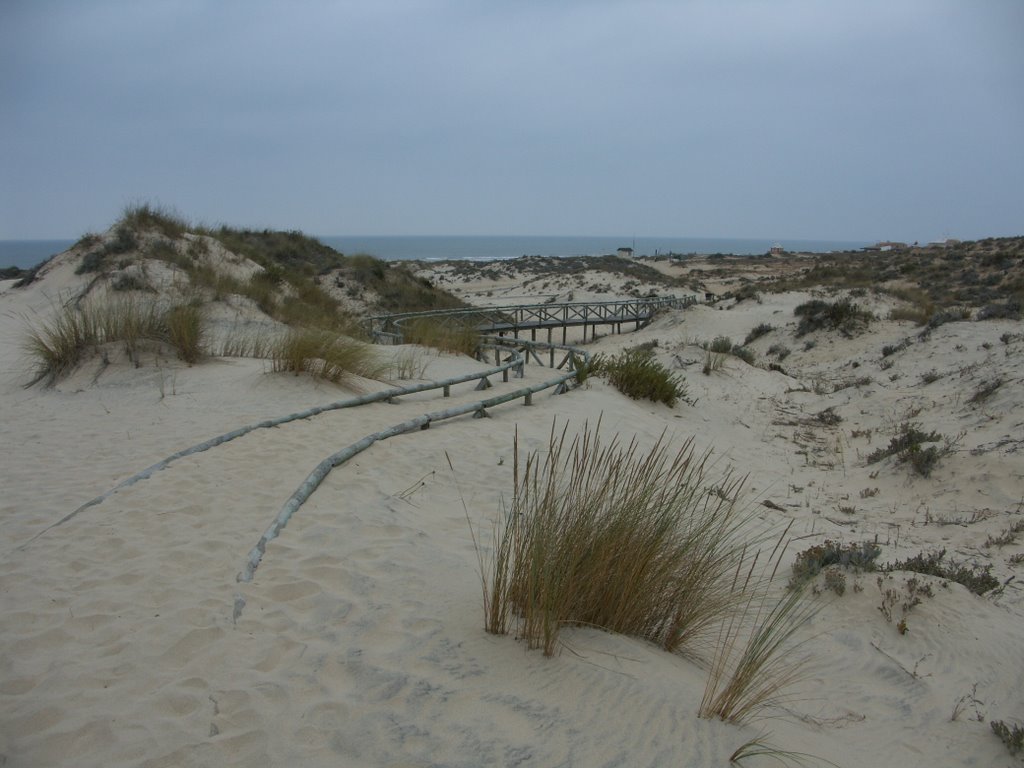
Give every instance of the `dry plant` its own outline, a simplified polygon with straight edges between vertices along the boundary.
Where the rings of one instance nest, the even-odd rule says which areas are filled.
[[[600,442],[599,424],[568,441],[566,430],[551,433],[548,451],[528,456],[521,480],[516,455],[516,493],[510,510],[495,532],[494,548],[485,587],[485,628],[491,633],[506,633],[514,623],[519,636],[549,656],[557,650],[559,632],[566,625],[585,625],[643,638],[671,651],[686,651],[713,633],[719,622],[746,597],[735,590],[730,574],[748,551],[740,533],[752,514],[739,511],[736,498],[743,482],[728,475],[715,484],[720,493],[708,492],[709,453],[696,455],[691,440],[673,453],[663,436],[645,453],[635,440],[624,446],[614,437],[606,447]]]
[[[474,356],[480,344],[478,330],[472,324],[446,318],[429,318],[418,318],[404,322],[401,329],[405,342],[435,348],[441,351]]]
[[[400,351],[391,361],[391,375],[400,380],[423,379],[429,363],[424,358],[424,350],[417,348],[407,348]]]
[[[350,384],[355,377],[379,378],[386,372],[387,366],[379,361],[371,346],[347,337],[329,331],[306,329],[292,329],[272,345],[271,354],[273,371],[278,372],[308,373],[314,377],[341,384]]]
[[[220,343],[218,354],[223,357],[235,357],[264,358],[269,357],[275,342],[275,334],[264,326],[253,330],[248,330],[235,326],[224,335]]]
[[[202,307],[194,303],[187,303],[170,307],[165,316],[168,341],[177,352],[179,358],[190,364],[197,362],[202,357],[205,325]]]
[[[714,372],[719,372],[725,368],[726,353],[716,352],[709,349],[705,353],[705,359],[702,371],[705,375],[709,375]]]
[[[822,605],[806,601],[803,586],[779,592],[771,587],[785,548],[783,544],[789,528],[780,537],[766,566],[773,569],[768,579],[755,577],[756,557],[747,572],[743,585],[736,591],[747,596],[745,604],[722,625],[714,657],[698,713],[705,718],[716,717],[729,722],[742,722],[748,720],[764,708],[781,702],[781,690],[803,679],[807,658],[796,651],[802,644],[795,636],[820,609]],[[741,575],[737,567],[736,581]]]
[[[188,303],[163,303],[151,296],[101,294],[77,302],[68,301],[55,309],[50,320],[27,321],[28,327],[23,343],[23,350],[35,368],[29,385],[42,380],[52,383],[73,370],[87,355],[108,343],[123,343],[130,360],[138,364],[137,354],[141,343],[168,344],[174,348],[179,358],[192,364],[201,356],[204,331],[204,319],[200,308]]]
[[[836,763],[811,754],[780,749],[772,746],[768,740],[771,736],[769,732],[748,741],[735,750],[729,758],[731,764],[739,764],[744,760],[757,757],[769,758],[779,765],[807,766],[822,764],[838,767]]]

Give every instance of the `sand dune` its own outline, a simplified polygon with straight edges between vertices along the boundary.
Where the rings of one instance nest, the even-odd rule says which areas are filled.
[[[4,547],[0,565],[0,751],[9,766],[416,765],[724,765],[735,748],[769,730],[771,744],[848,766],[1013,765],[1013,759],[989,728],[990,719],[1018,722],[1024,713],[1024,593],[1019,579],[1024,539],[1000,547],[986,542],[1023,518],[1024,326],[1014,321],[948,323],[921,340],[912,324],[882,321],[852,340],[825,332],[796,340],[793,310],[808,294],[782,293],[720,309],[705,305],[663,316],[638,333],[604,337],[594,347],[605,352],[657,339],[657,358],[685,376],[693,403],[667,407],[627,399],[600,380],[574,391],[494,408],[489,419],[459,418],[380,443],[334,471],[268,548],[252,583],[236,581],[245,557],[292,491],[324,456],[370,433],[440,405],[437,393],[333,412],[252,434],[179,462],[32,539],[75,508],[177,450],[246,424],[346,397],[339,387],[269,372],[261,360],[217,359],[190,368],[170,359],[86,367],[54,388],[23,388],[18,341],[25,315],[41,311],[75,281],[66,270],[25,289],[3,291],[1,316]],[[551,659],[483,631],[478,566],[469,523],[486,532],[512,490],[513,431],[523,452],[545,448],[552,423],[577,431],[601,417],[602,431],[652,443],[662,431],[714,451],[716,467],[749,474],[746,490],[764,525],[779,530],[793,520],[788,557],[824,539],[879,542],[887,562],[942,547],[961,561],[987,565],[1004,586],[985,597],[923,575],[933,594],[906,611],[906,634],[883,615],[886,588],[904,594],[910,574],[849,574],[843,597],[824,591],[825,606],[810,626],[811,675],[769,719],[738,726],[697,718],[706,672],[701,666],[642,642],[592,629],[568,629],[563,652]],[[908,418],[951,438],[952,450],[928,479],[889,459],[868,466],[864,460]],[[739,341],[760,322],[776,328],[751,346],[764,361],[772,343],[789,345],[784,374],[728,358],[722,371],[704,376],[702,342],[724,334]],[[437,379],[485,366],[465,358],[431,355],[427,376]],[[452,403],[478,398],[469,383],[454,390]],[[527,382],[543,380],[545,370],[527,365]],[[495,285],[468,285],[481,302]],[[988,397],[971,400],[997,378],[1003,383]],[[881,349],[906,339],[906,348],[883,358]]]

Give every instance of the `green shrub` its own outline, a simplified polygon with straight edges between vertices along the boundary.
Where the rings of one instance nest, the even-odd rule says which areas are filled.
[[[1022,313],[1022,304],[1020,300],[1016,299],[1008,299],[1004,301],[992,303],[985,306],[978,312],[977,319],[982,320],[1004,319],[1017,320],[1021,319]]]
[[[991,565],[982,567],[962,565],[956,562],[944,563],[946,550],[942,549],[928,554],[922,553],[904,560],[886,564],[882,569],[886,571],[909,571],[933,576],[961,584],[974,593],[980,595],[1000,585],[999,581],[990,574]]]
[[[822,544],[812,546],[798,554],[792,566],[792,574],[789,585],[792,590],[800,588],[829,566],[834,565],[866,571],[872,571],[876,569],[875,561],[882,551],[876,543],[868,541],[844,545],[837,541],[827,540]]]
[[[932,330],[950,322],[956,322],[970,320],[972,314],[970,308],[966,307],[953,307],[934,312],[927,322],[926,331]]]
[[[732,346],[731,354],[747,363],[749,365],[753,365],[755,361],[755,353],[746,347],[742,346]]]
[[[979,404],[984,402],[990,398],[1004,383],[1003,377],[997,377],[983,383],[974,393],[967,402],[974,404]]]
[[[1009,751],[1011,755],[1016,755],[1024,751],[1024,729],[1019,725],[1008,726],[1002,721],[991,721],[990,726],[994,734],[1000,738]]]
[[[882,357],[888,357],[909,347],[910,343],[910,339],[905,339],[898,344],[888,344],[883,346],[882,351]]]
[[[914,471],[924,477],[929,477],[939,460],[951,452],[952,448],[948,441],[942,446],[923,447],[923,443],[934,443],[944,440],[943,436],[936,432],[925,433],[918,425],[906,421],[901,424],[888,446],[877,449],[866,457],[867,464],[872,464],[894,455],[899,463],[909,463]]]
[[[78,266],[74,273],[78,275],[93,273],[101,271],[106,266],[106,253],[101,250],[91,252],[84,254]]]
[[[109,264],[109,256],[128,253],[138,248],[138,242],[132,229],[123,223],[116,227],[113,239],[109,240],[98,250],[86,253],[76,269],[76,274],[85,274],[103,271]]]
[[[115,291],[126,292],[137,291],[151,293],[155,293],[156,289],[149,282],[144,275],[137,272],[123,272],[113,279],[110,284],[111,289]]]
[[[796,333],[798,337],[819,329],[836,330],[847,336],[851,336],[865,328],[874,319],[874,315],[855,304],[848,299],[844,299],[831,303],[816,299],[797,306],[794,311],[795,315],[801,318]]]
[[[715,353],[722,353],[726,354],[731,352],[734,346],[730,338],[725,336],[718,336],[709,344],[705,344],[705,349]]]
[[[645,349],[639,348],[625,351],[614,357],[596,356],[592,362],[592,373],[606,379],[621,392],[632,399],[646,399],[673,407],[678,399],[685,399],[687,392],[685,382],[678,376],[667,369],[653,357],[652,353]]]
[[[747,335],[743,343],[744,347],[749,344],[774,330],[773,326],[767,323],[761,323],[754,327]]]

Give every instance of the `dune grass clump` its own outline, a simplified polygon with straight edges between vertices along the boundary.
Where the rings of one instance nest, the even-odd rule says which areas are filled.
[[[875,319],[873,314],[863,309],[847,298],[832,302],[826,302],[817,298],[799,305],[794,309],[794,314],[801,318],[795,335],[799,337],[820,329],[840,331],[844,336],[852,336],[867,327],[869,323]]]
[[[188,229],[189,225],[181,216],[169,209],[148,203],[131,204],[125,208],[120,219],[120,225],[130,231],[151,230],[155,229],[165,236],[174,239],[182,237]]]
[[[485,629],[494,634],[506,634],[513,625],[531,649],[540,648],[547,656],[555,653],[561,628],[574,625],[592,626],[645,639],[674,652],[704,637],[744,597],[734,590],[731,575],[747,548],[740,531],[750,516],[740,511],[736,499],[743,482],[727,475],[718,485],[721,493],[709,493],[707,479],[709,454],[696,455],[691,440],[673,453],[663,437],[646,453],[635,443],[602,445],[597,432],[586,429],[567,444],[566,432],[551,434],[547,451],[530,454],[521,480],[517,478],[513,504],[495,534],[493,563],[484,579]]]
[[[275,343],[275,334],[265,328],[248,329],[236,326],[221,337],[216,355],[225,357],[269,358]]]
[[[429,364],[424,358],[424,351],[415,347],[400,351],[392,360],[390,366],[390,372],[393,377],[402,380],[423,379]]]
[[[203,354],[203,346],[205,331],[204,315],[200,305],[193,303],[172,306],[167,311],[165,317],[167,340],[176,351],[178,357],[185,362],[191,364],[199,361]]]
[[[702,718],[715,718],[734,723],[745,722],[762,709],[783,701],[782,690],[804,678],[806,658],[795,652],[802,644],[794,640],[800,629],[820,610],[820,606],[806,600],[803,589],[790,590],[779,596],[773,595],[765,588],[752,588],[746,603],[723,630],[718,639],[716,651],[698,713]]]
[[[740,723],[780,699],[780,689],[802,677],[804,656],[793,654],[796,634],[818,609],[804,600],[804,590],[775,591],[773,583],[789,528],[784,530],[759,571],[760,547],[768,538],[752,532],[753,511],[742,511],[738,501],[743,483],[729,472],[709,483],[709,453],[695,454],[692,439],[673,452],[662,436],[646,453],[633,441],[623,446],[616,437],[605,447],[599,439],[600,423],[593,432],[587,427],[567,445],[567,427],[559,436],[553,428],[547,449],[529,455],[521,480],[517,444],[513,505],[495,530],[489,562],[479,546],[486,631],[496,634],[514,633],[530,647],[551,656],[558,648],[561,629],[571,626],[588,626],[641,638],[670,651],[689,656],[712,656],[711,669],[699,714]]]
[[[718,352],[714,352],[709,349],[705,353],[705,357],[704,364],[702,368],[702,372],[707,375],[723,370],[725,366],[726,353]]]
[[[434,348],[445,352],[475,356],[480,343],[478,330],[472,323],[449,317],[445,318],[424,317],[405,321],[400,328],[406,343],[417,344]]]
[[[29,324],[22,348],[34,366],[29,385],[45,379],[50,385],[69,373],[90,354],[95,353],[101,345],[117,342],[123,343],[130,360],[138,363],[137,355],[141,344],[169,345],[174,348],[178,357],[189,363],[196,362],[203,353],[204,319],[200,308],[189,304],[163,304],[150,297],[143,298],[132,295],[104,295],[78,303],[69,302],[56,309],[49,320]]]
[[[340,384],[350,383],[355,377],[378,378],[386,371],[387,366],[380,361],[370,345],[330,331],[313,329],[293,329],[273,343],[270,350],[273,372],[307,373],[316,378]]]
[[[73,305],[67,304],[55,312],[52,318],[29,327],[23,343],[23,351],[34,362],[35,368],[30,384],[45,379],[51,384],[72,370],[98,342],[98,336],[91,314],[77,310]]]
[[[686,384],[678,375],[674,374],[654,358],[652,347],[637,347],[612,357],[596,356],[591,363],[591,374],[605,378],[622,393],[633,399],[645,399],[672,407],[680,399],[685,399],[687,392]]]

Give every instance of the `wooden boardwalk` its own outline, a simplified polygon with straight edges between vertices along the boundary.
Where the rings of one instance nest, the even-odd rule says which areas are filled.
[[[375,316],[367,319],[368,329],[375,340],[381,343],[401,343],[402,337],[401,327],[403,323],[424,318],[434,318],[441,322],[471,324],[483,335],[513,336],[517,339],[520,334],[529,331],[532,340],[537,341],[537,330],[546,330],[549,344],[556,329],[562,329],[562,344],[566,344],[568,328],[582,326],[584,342],[589,328],[593,339],[599,326],[610,326],[620,334],[624,325],[639,329],[651,321],[658,311],[673,308],[684,308],[697,302],[695,296],[678,297],[670,296],[595,302],[529,304],[501,307],[477,307]]]

